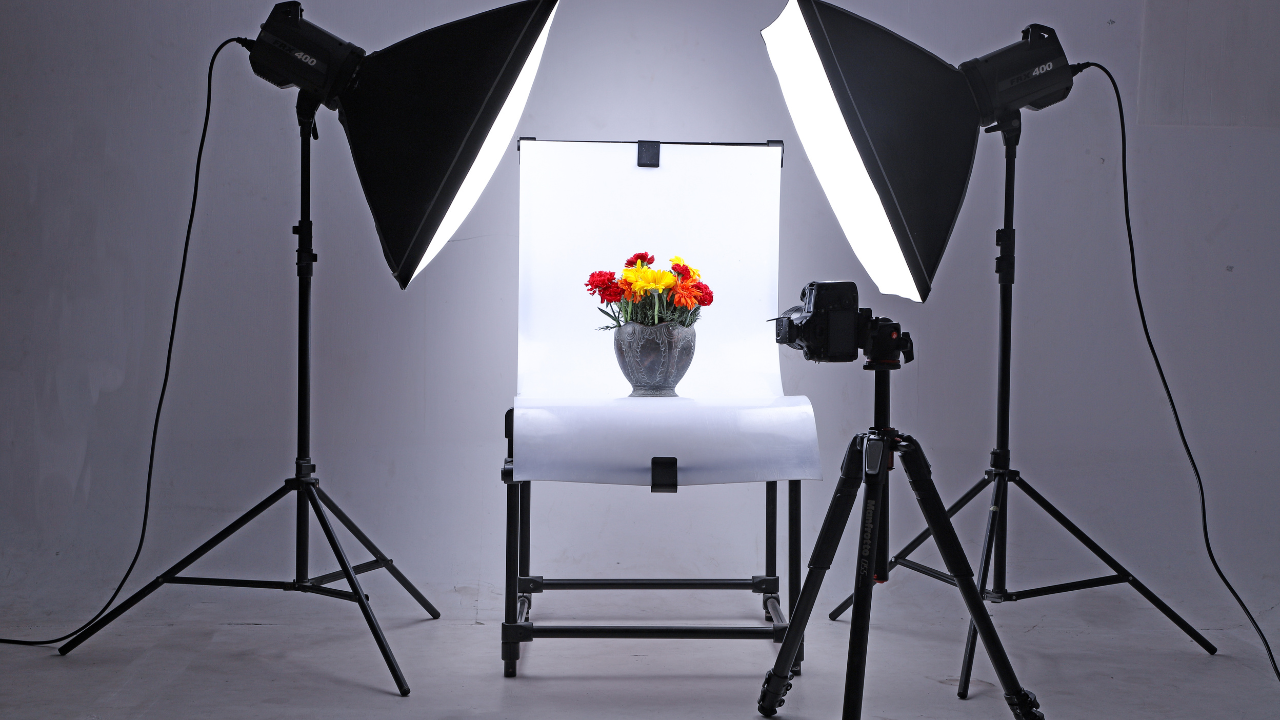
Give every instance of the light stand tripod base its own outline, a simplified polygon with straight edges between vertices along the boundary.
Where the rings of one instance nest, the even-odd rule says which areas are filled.
[[[410,690],[383,634],[356,576],[365,572],[385,567],[410,593],[434,619],[441,614],[394,566],[391,560],[384,555],[319,487],[317,478],[307,478],[304,482],[290,477],[283,486],[105,615],[59,648],[60,655],[67,654],[165,584],[260,588],[309,593],[351,601],[359,605],[401,695],[407,696]],[[275,581],[183,576],[179,574],[291,492],[297,492],[304,506],[315,515],[340,567],[338,572],[298,581]],[[370,562],[351,566],[322,506],[323,502],[376,559]],[[328,583],[344,578],[351,589],[347,591],[324,587]]]
[[[434,619],[441,614],[395,566],[319,486],[319,480],[312,475],[316,469],[310,458],[310,338],[312,265],[318,260],[312,248],[312,224],[310,220],[310,141],[316,137],[314,118],[320,100],[300,91],[297,106],[301,147],[301,218],[292,231],[298,236],[297,271],[299,294],[298,321],[298,395],[296,476],[285,480],[284,485],[181,560],[59,648],[61,654],[66,655],[164,584],[178,584],[260,588],[311,593],[355,602],[359,607],[402,696],[407,696],[410,690],[356,576],[364,572],[385,568]],[[295,579],[291,581],[268,581],[180,576],[182,571],[291,492],[297,492],[295,539]],[[310,514],[315,516],[340,567],[340,571],[311,578],[308,571]],[[326,506],[375,559],[352,567],[324,510]],[[329,583],[345,578],[350,590],[344,591],[324,587]]]

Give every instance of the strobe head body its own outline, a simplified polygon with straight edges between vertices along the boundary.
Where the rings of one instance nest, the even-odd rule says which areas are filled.
[[[813,281],[801,291],[801,305],[794,306],[775,319],[776,342],[802,351],[806,360],[817,362],[851,362],[857,360],[860,353],[866,356],[866,369],[891,369],[914,359],[913,346],[909,333],[902,332],[899,324],[885,318],[873,317],[871,308],[858,308],[858,292],[856,284],[850,281]]]
[[[965,76],[978,108],[981,127],[991,125],[1004,116],[1016,112],[1024,107],[1040,110],[1064,100],[1071,90],[1075,73],[1068,62],[1063,48],[1054,30],[1044,25],[1032,24],[1023,30],[1020,41],[960,65],[959,69]]]
[[[250,55],[250,65],[255,74],[279,88],[295,87],[336,111],[338,97],[350,84],[365,54],[363,49],[339,38],[302,18],[301,2],[289,1],[276,4],[261,29]]]

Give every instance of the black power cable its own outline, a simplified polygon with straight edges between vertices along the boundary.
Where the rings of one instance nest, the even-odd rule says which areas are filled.
[[[127,570],[105,605],[89,620],[78,628],[61,637],[44,640],[25,640],[0,638],[0,643],[18,645],[33,646],[57,643],[72,637],[91,625],[109,609],[133,571],[143,546],[148,522],[156,444],[161,413],[169,379],[179,306],[182,292],[199,187],[199,181],[202,158],[210,117],[213,68],[219,53],[229,44],[235,42],[251,51],[254,41],[244,38],[233,38],[222,42],[213,53],[209,64],[204,121],[197,156],[193,194],[185,239],[168,343],[164,374],[151,439],[142,524],[137,547]]]
[[[1245,614],[1261,641],[1278,680],[1280,680],[1280,670],[1266,637],[1242,599],[1227,579],[1217,562],[1209,538],[1204,487],[1199,470],[1184,432],[1174,400],[1150,335],[1139,289],[1133,235],[1131,223],[1127,168],[1127,139],[1122,100],[1118,85],[1112,73],[1100,63],[1086,62],[1072,66],[1075,75],[1090,67],[1095,67],[1104,72],[1110,81],[1115,94],[1120,122],[1122,158],[1122,178],[1125,218],[1134,293],[1146,341],[1160,378],[1184,449],[1196,479],[1199,493],[1203,538],[1208,556],[1216,573]]]

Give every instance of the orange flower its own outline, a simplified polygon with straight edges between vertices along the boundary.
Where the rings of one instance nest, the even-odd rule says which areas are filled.
[[[618,288],[621,288],[624,297],[631,302],[640,302],[646,293],[642,292],[633,292],[631,282],[624,277],[617,281]]]
[[[695,282],[688,282],[687,279],[682,277],[671,290],[671,302],[677,306],[692,310],[699,305],[702,293]]]

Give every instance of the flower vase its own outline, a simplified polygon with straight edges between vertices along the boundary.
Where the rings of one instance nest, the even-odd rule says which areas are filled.
[[[630,397],[677,397],[675,388],[687,371],[694,355],[696,337],[694,328],[671,322],[648,326],[629,321],[614,330],[614,347],[617,360],[624,375],[633,388]]]

